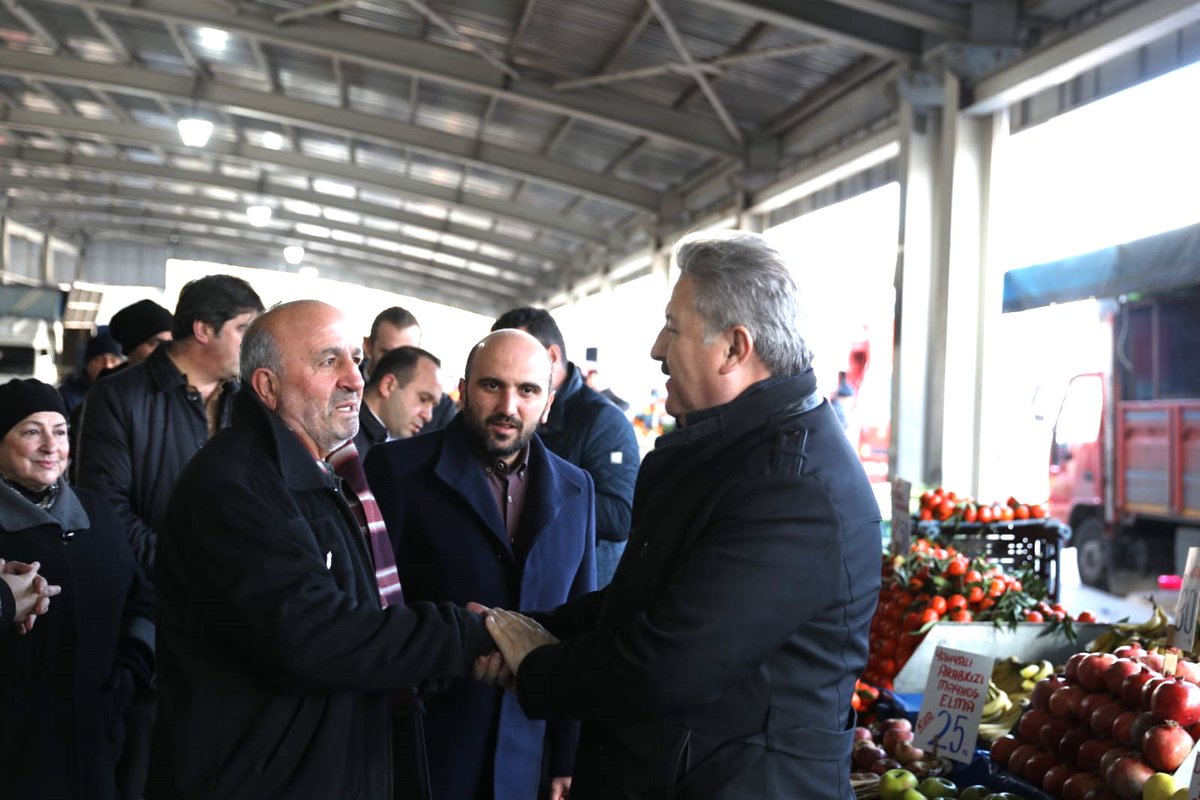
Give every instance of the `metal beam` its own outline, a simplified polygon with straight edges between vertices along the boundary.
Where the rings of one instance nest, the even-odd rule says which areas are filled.
[[[492,55],[473,38],[465,34],[421,0],[402,0],[427,19],[465,47],[469,51],[474,53],[491,66],[505,74],[515,81],[521,79],[521,75],[514,68]]]
[[[1033,52],[1012,65],[979,80],[970,89],[971,98],[962,111],[972,115],[989,114],[1054,86],[1064,83],[1085,72],[1200,21],[1200,4],[1192,0],[1144,0],[1067,38]]]
[[[284,25],[302,19],[314,16],[321,16],[355,6],[359,0],[328,0],[324,2],[318,2],[308,6],[278,13],[274,16],[273,21],[278,25]]]
[[[194,75],[209,76],[210,73],[206,66],[202,64],[185,41],[176,24],[170,20],[163,20],[166,29],[181,57]]]
[[[441,186],[374,169],[361,168],[350,164],[293,153],[214,139],[204,149],[205,154],[243,159],[253,164],[270,164],[294,171],[343,180],[359,187],[374,187],[416,198],[437,200],[443,204],[512,220],[522,224],[546,229],[571,238],[601,243],[607,241],[607,234],[587,222],[510,204],[506,202],[476,195],[460,197],[454,188]],[[64,115],[48,114],[20,109],[0,111],[0,123],[17,130],[43,130],[91,136],[143,146],[161,146],[171,151],[186,151],[174,131]]]
[[[694,0],[699,3],[721,9],[732,14],[753,19],[884,57],[905,60],[918,58],[922,49],[922,33],[919,29],[875,16],[849,10],[830,0],[806,0],[799,2],[792,0]]]
[[[0,5],[4,6],[8,12],[37,37],[43,41],[53,52],[60,52],[63,48],[63,42],[44,25],[37,16],[26,8],[17,0],[0,0]]]
[[[505,57],[508,64],[512,63],[516,52],[519,48],[527,31],[537,6],[537,0],[525,0],[521,14],[507,45]]]
[[[164,23],[216,27],[238,36],[255,38],[273,45],[391,72],[417,76],[432,82],[490,95],[498,95],[502,100],[590,121],[595,124],[725,157],[741,157],[742,153],[728,139],[719,123],[601,89],[567,95],[557,93],[548,85],[529,80],[514,83],[466,52],[333,20],[308,20],[282,28],[274,24],[273,17],[244,9],[238,13],[193,0],[141,0],[132,6],[129,0],[60,0],[61,5],[77,8],[89,7],[119,15]]]
[[[5,188],[56,194],[141,202],[153,207],[178,206],[244,214],[247,204],[216,199],[202,195],[141,189],[91,181],[49,179],[18,176],[3,176]],[[510,273],[519,278],[541,278],[543,273],[518,264],[449,245],[426,241],[395,232],[291,212],[284,208],[275,208],[272,219],[276,221],[321,226],[361,236],[392,241],[403,245],[416,247],[475,262]]]
[[[121,58],[123,62],[137,64],[141,63],[125,43],[121,37],[95,9],[85,7],[82,11],[91,24],[106,42]]]
[[[922,30],[952,40],[963,40],[967,35],[969,11],[965,5],[914,0],[831,0],[833,2],[864,13]]]
[[[328,106],[211,81],[197,83],[189,78],[127,66],[98,64],[72,59],[0,49],[0,73],[21,77],[27,80],[45,79],[69,85],[98,88],[149,97],[167,97],[183,103],[192,101],[218,109],[228,109],[247,118],[301,125],[316,130],[378,142],[387,146],[399,145],[543,183],[636,210],[648,211],[657,207],[660,197],[653,189],[547,159],[539,155],[506,148],[385,117],[347,110],[332,115]]]
[[[431,278],[501,298],[517,296],[524,292],[531,292],[537,287],[509,283],[490,276],[469,273],[450,266],[430,263],[407,255],[356,244],[302,234],[254,227],[225,220],[215,220],[161,211],[146,214],[138,210],[119,207],[88,207],[75,204],[59,204],[28,201],[10,202],[10,213],[24,211],[52,215],[56,219],[105,217],[120,220],[136,219],[144,226],[165,226],[186,225],[237,231],[240,236],[231,236],[210,230],[193,231],[206,237],[242,242],[246,241],[241,235],[269,236],[280,243],[280,249],[288,243],[303,242],[309,245],[336,249],[352,255],[357,259],[391,266],[402,272]]]
[[[570,259],[570,254],[560,249],[452,221],[432,218],[387,205],[349,199],[270,183],[264,188],[270,195],[277,198],[319,205],[323,207],[388,219],[435,233],[443,233],[492,245],[550,263],[561,264]],[[237,178],[210,172],[195,171],[109,158],[79,155],[35,148],[13,147],[0,147],[0,162],[7,161],[29,167],[69,167],[76,170],[123,176],[134,176],[190,185],[257,194],[263,193],[264,187],[260,181]]]

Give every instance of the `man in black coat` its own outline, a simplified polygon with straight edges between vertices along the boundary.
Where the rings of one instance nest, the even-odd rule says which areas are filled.
[[[667,408],[681,423],[680,430],[661,437],[639,471],[629,545],[610,586],[539,617],[546,629],[524,616],[496,610],[487,623],[513,673],[521,706],[531,717],[568,716],[584,720],[571,800],[663,798],[848,800],[854,718],[850,707],[856,679],[866,664],[868,631],[879,589],[880,517],[868,480],[833,413],[817,391],[808,352],[796,329],[796,287],[782,259],[759,236],[690,241],[677,252],[680,276],[666,311],[666,323],[651,352],[669,376]]]
[[[364,461],[371,447],[387,441],[415,436],[431,421],[433,412],[443,396],[439,371],[441,363],[434,355],[418,347],[405,345],[394,349],[385,354],[375,366],[365,384],[361,406],[359,431],[354,438],[356,449]]]
[[[554,454],[588,472],[595,485],[597,586],[605,586],[610,581],[626,545],[631,519],[633,494],[639,463],[639,448],[631,423],[617,406],[585,384],[583,372],[567,358],[563,336],[552,316],[544,308],[522,307],[505,312],[493,324],[492,331],[508,328],[524,330],[534,336],[546,349],[552,365],[552,386],[555,395],[548,419],[538,430],[539,438]]]
[[[274,308],[253,324],[243,344],[241,375],[245,387],[235,400],[233,426],[217,435],[188,465],[171,500],[168,528],[159,549],[159,721],[150,797],[225,800],[380,800],[393,797],[391,714],[396,690],[428,680],[469,675],[474,660],[494,649],[479,616],[452,605],[381,603],[370,546],[342,487],[323,460],[356,433],[362,380],[357,367],[362,354],[342,313],[320,302],[301,301]]]

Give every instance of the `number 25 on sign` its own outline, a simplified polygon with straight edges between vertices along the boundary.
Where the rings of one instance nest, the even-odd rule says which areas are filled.
[[[926,750],[934,750],[938,755],[964,763],[970,763],[973,759],[982,711],[987,699],[988,686],[994,658],[938,646],[935,651],[916,726],[914,744]]]

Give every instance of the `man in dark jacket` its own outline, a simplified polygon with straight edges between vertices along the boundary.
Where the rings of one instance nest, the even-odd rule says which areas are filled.
[[[237,389],[238,349],[246,328],[264,306],[246,281],[227,275],[212,275],[188,283],[181,292],[173,321],[173,341],[155,349],[144,361],[100,380],[88,395],[83,414],[76,470],[78,484],[109,495],[126,525],[139,562],[148,577],[154,579],[156,539],[165,525],[168,500],[176,481],[187,462],[216,431],[228,424],[232,398]]]
[[[376,447],[367,459],[366,470],[393,544],[407,598],[546,609],[594,590],[593,493],[587,474],[546,450],[535,433],[550,404],[550,365],[546,352],[533,336],[510,330],[491,334],[473,348],[460,387],[462,410],[443,431]],[[479,683],[461,681],[428,700],[425,727],[433,797],[439,800],[531,800],[537,797],[543,766],[543,740],[551,785],[550,800],[562,800],[569,786],[578,726],[569,722],[530,720],[511,697]]]
[[[363,459],[373,446],[394,439],[408,438],[418,434],[431,421],[433,412],[443,396],[439,371],[442,362],[430,353],[415,346],[402,346],[392,350],[383,356],[373,370],[364,388],[361,406],[359,431],[354,438],[355,447]]]
[[[548,419],[537,431],[541,440],[553,453],[588,472],[595,484],[597,586],[608,585],[625,547],[630,525],[634,487],[639,466],[639,448],[631,423],[617,406],[586,385],[582,371],[567,359],[563,336],[552,316],[545,309],[522,307],[505,312],[493,324],[492,331],[507,328],[521,329],[533,335],[546,348],[552,364],[555,397]]]
[[[161,704],[150,797],[219,800],[382,800],[393,796],[391,708],[397,688],[470,674],[474,660],[494,648],[479,616],[451,605],[382,603],[369,547],[342,486],[324,460],[356,432],[362,380],[357,367],[362,353],[344,315],[321,302],[301,301],[274,308],[253,325],[244,342],[241,375],[246,389],[236,397],[233,426],[217,435],[188,465],[173,497],[159,555],[159,677]]]
[[[808,352],[796,329],[796,286],[778,254],[757,235],[687,242],[677,253],[681,273],[652,353],[669,376],[667,406],[682,428],[660,438],[639,472],[629,547],[609,587],[541,617],[548,632],[531,620],[506,611],[494,611],[488,624],[513,672],[521,705],[530,716],[564,715],[584,719],[571,800],[663,798],[847,800],[854,720],[850,705],[856,678],[866,664],[868,628],[879,590],[880,515],[867,479],[833,413],[818,393]]]

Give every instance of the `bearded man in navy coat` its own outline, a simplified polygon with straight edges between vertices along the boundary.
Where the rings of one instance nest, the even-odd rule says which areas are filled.
[[[364,465],[391,537],[406,600],[476,601],[487,606],[545,609],[582,596],[595,588],[594,486],[588,474],[548,451],[534,432],[546,419],[553,399],[550,360],[544,347],[526,332],[508,329],[494,332],[472,348],[459,388],[461,412],[443,431],[374,447]],[[426,699],[425,730],[431,788],[437,800],[530,800],[546,789],[553,800],[564,798],[569,791],[578,723],[528,719],[512,694],[465,679]]]

